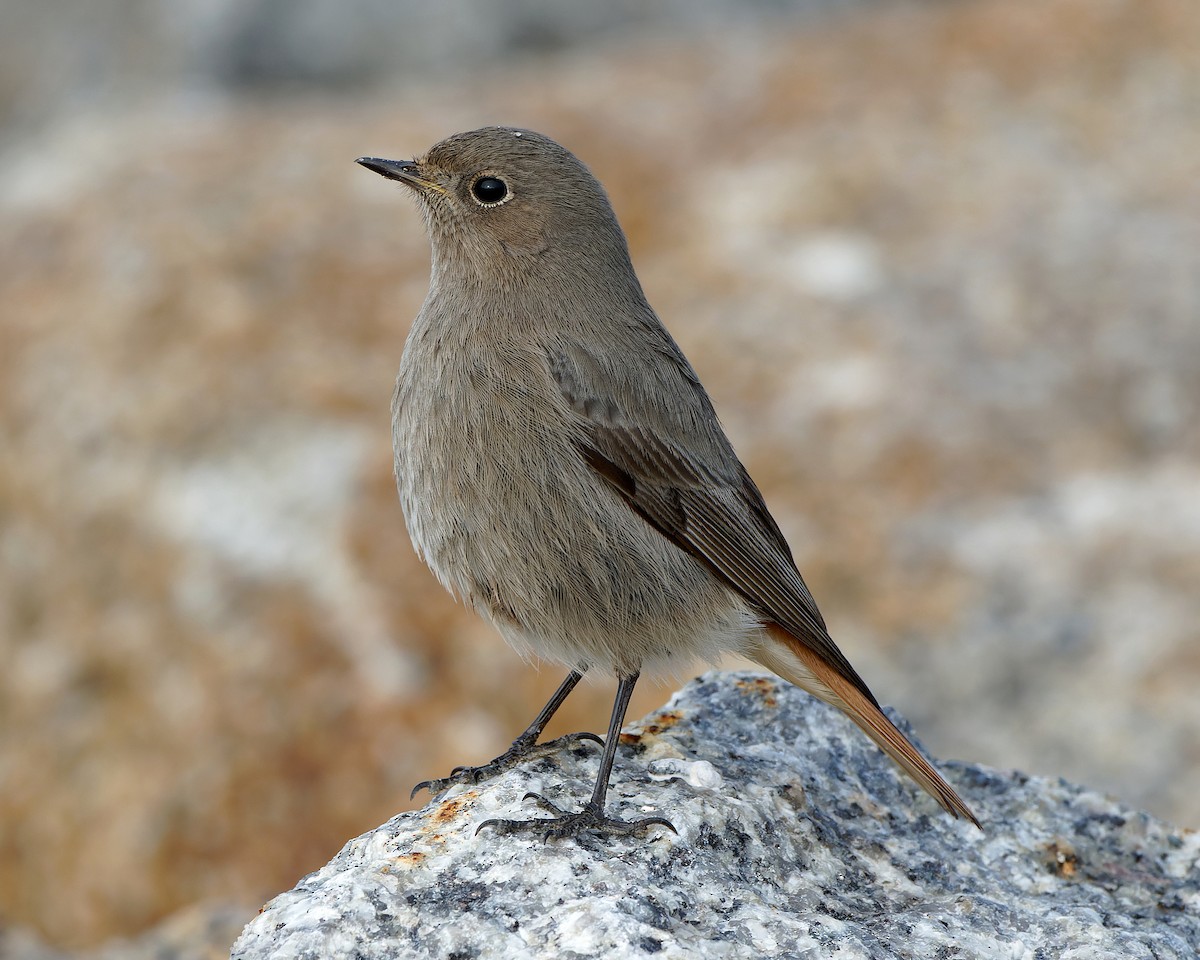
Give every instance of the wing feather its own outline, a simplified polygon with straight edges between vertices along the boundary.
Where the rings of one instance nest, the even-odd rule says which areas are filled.
[[[620,494],[627,504],[671,542],[703,562],[767,620],[777,623],[814,651],[876,706],[875,698],[830,637],[815,601],[795,566],[791,551],[758,490],[722,432],[706,395],[681,357],[689,375],[684,382],[698,391],[708,418],[674,418],[650,395],[638,397],[638,422],[633,424],[617,397],[621,391],[594,381],[603,368],[593,356],[580,361],[577,347],[570,353],[551,354],[551,371],[569,405],[581,420],[577,444],[581,457]],[[603,403],[597,397],[607,391]]]
[[[637,371],[643,375],[636,385],[610,372],[608,383],[601,380],[603,365],[576,347],[576,355],[551,354],[551,371],[579,421],[577,445],[581,456],[639,516],[681,549],[697,558],[762,616],[766,631],[749,656],[842,710],[952,815],[980,822],[949,784],[885,715],[869,689],[831,639],[817,606],[795,565],[791,551],[758,490],[722,432],[707,396],[680,352],[663,349]],[[698,405],[688,405],[687,416],[672,416],[661,400],[682,388],[693,388]],[[636,412],[636,420],[622,408],[618,383]],[[654,384],[665,372],[679,375],[673,383]]]

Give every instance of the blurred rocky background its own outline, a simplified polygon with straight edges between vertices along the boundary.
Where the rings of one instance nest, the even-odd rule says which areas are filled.
[[[525,724],[562,677],[524,665],[477,618],[454,605],[412,554],[392,486],[387,403],[405,332],[425,293],[428,248],[410,199],[352,162],[360,154],[408,157],[449,133],[496,121],[540,128],[575,149],[608,187],[650,297],[705,379],[730,433],[776,514],[839,642],[880,696],[910,717],[933,753],[1082,781],[1183,825],[1200,826],[1200,7],[1192,0],[962,0],[955,2],[410,3],[255,0],[5,0],[0,26],[0,955],[48,956],[138,934],[173,913],[160,940],[110,948],[125,956],[221,955],[254,907],[402,808],[413,782],[496,754]],[[612,684],[598,681],[573,696],[550,732],[604,727]],[[642,686],[631,717],[663,701],[676,678]]]

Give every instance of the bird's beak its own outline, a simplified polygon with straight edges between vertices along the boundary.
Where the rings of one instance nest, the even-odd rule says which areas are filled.
[[[401,182],[420,191],[430,191],[445,194],[446,190],[439,184],[420,175],[420,165],[415,161],[363,157],[356,159],[357,163],[386,178]]]

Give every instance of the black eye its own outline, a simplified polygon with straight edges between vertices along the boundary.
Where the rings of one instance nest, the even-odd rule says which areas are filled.
[[[504,200],[508,195],[508,188],[504,181],[498,178],[489,176],[478,178],[471,186],[471,192],[480,203],[487,204],[495,204]]]

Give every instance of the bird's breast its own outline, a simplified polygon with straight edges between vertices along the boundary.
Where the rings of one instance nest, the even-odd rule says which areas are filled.
[[[393,412],[396,480],[409,532],[415,546],[444,586],[488,617],[517,648],[572,664],[595,663],[629,671],[641,664],[724,644],[742,630],[742,616],[706,569],[655,531],[582,458],[575,443],[581,423],[552,379],[544,353],[514,348],[462,353],[434,350],[410,339],[397,383]]]
[[[413,543],[447,587],[469,600],[480,594],[496,599],[499,580],[511,580],[531,555],[543,556],[565,551],[584,504],[596,501],[598,484],[574,450],[572,415],[551,381],[544,358],[532,350],[508,348],[427,349],[410,341],[399,375],[393,405],[393,433],[396,477],[402,505]]]

